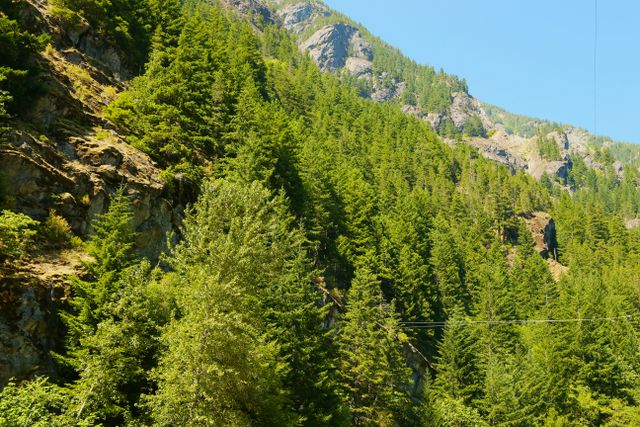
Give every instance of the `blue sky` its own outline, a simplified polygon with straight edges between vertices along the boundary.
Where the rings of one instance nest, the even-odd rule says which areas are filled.
[[[372,33],[402,50],[406,55],[419,62],[466,78],[472,94],[482,100],[502,107],[512,112],[556,121],[594,130],[594,87],[593,64],[594,34],[594,0],[324,0],[328,5],[366,26]],[[629,0],[599,0],[598,5],[597,104],[597,133],[617,140],[640,143],[640,2]]]

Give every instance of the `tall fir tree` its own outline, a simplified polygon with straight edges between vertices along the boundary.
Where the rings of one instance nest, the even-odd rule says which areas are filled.
[[[411,373],[402,354],[403,341],[406,337],[399,328],[398,321],[392,307],[383,300],[379,282],[376,277],[368,268],[363,266],[357,270],[347,297],[347,311],[343,319],[338,340],[340,358],[339,373],[345,392],[345,398],[353,418],[353,425],[380,425],[391,426],[398,422],[411,403],[408,391],[411,380]]]

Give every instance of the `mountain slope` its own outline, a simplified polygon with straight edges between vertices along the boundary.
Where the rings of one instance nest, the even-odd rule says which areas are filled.
[[[343,71],[353,77],[364,95],[379,102],[392,102],[402,106],[405,111],[424,119],[444,137],[461,138],[475,146],[487,157],[505,164],[515,170],[525,169],[538,178],[545,173],[565,179],[571,156],[579,156],[591,166],[601,169],[605,166],[593,160],[599,150],[613,145],[607,138],[598,139],[578,128],[512,114],[498,108],[482,103],[470,95],[464,81],[442,73],[436,73],[432,68],[418,65],[403,56],[399,51],[373,36],[364,28],[318,1],[291,1],[271,0],[272,4],[285,27],[296,36],[302,49],[307,50],[323,70],[335,72]],[[562,153],[558,162],[550,162],[538,154],[537,145],[538,134],[555,139]],[[616,155],[617,149],[612,149],[614,159],[619,162],[613,167],[621,172],[628,159],[628,155]],[[633,159],[640,155],[640,149],[631,145],[625,152],[633,152]],[[470,125],[478,119],[482,126],[473,131]],[[483,137],[470,139],[469,135]]]
[[[194,1],[162,0],[116,0],[105,2],[66,0],[61,4],[87,21],[83,34],[93,34],[116,54],[132,79],[120,82],[112,72],[100,80],[95,70],[109,70],[83,49],[92,45],[54,37],[76,28],[77,21],[55,22],[46,30],[53,39],[51,48],[27,39],[28,55],[11,63],[13,86],[2,83],[3,135],[7,141],[36,129],[47,137],[24,139],[25,159],[48,139],[63,172],[77,167],[104,181],[105,200],[84,233],[71,223],[75,211],[28,217],[27,196],[2,198],[8,208],[0,213],[1,353],[22,364],[2,365],[5,376],[17,376],[0,390],[0,423],[11,425],[275,425],[279,426],[360,425],[415,426],[466,425],[636,425],[640,380],[638,344],[640,229],[626,229],[624,219],[638,215],[639,182],[628,168],[620,180],[605,153],[595,159],[607,166],[598,171],[576,156],[560,183],[543,174],[540,180],[485,158],[461,137],[441,138],[427,121],[406,112],[405,103],[369,100],[374,82],[322,70],[257,0]],[[344,64],[375,62],[376,44],[345,26],[338,26],[313,40],[327,66],[334,64],[331,52],[347,52]],[[415,100],[452,120],[451,107],[474,99],[450,88],[464,82],[424,69],[418,82],[428,95]],[[39,92],[29,85],[29,60],[43,61],[41,72],[66,68],[65,51],[82,59],[57,92]],[[164,199],[181,228],[158,260],[155,235],[147,231],[145,195],[160,218]],[[562,128],[535,137],[536,153],[552,163],[568,164]],[[469,142],[484,143],[482,118],[465,120]],[[83,152],[102,152],[113,181]],[[52,114],[28,114],[40,98],[49,100]],[[16,193],[20,167],[5,178],[8,195]],[[24,87],[32,91],[30,106],[10,99]],[[100,81],[113,83],[108,100],[101,100]],[[70,138],[79,138],[76,157],[64,150]],[[180,209],[192,189],[197,202],[183,213]],[[38,119],[62,114],[49,130]],[[162,194],[139,183],[162,183]],[[17,15],[11,24],[33,29]],[[78,101],[79,108],[63,110],[69,99]],[[47,262],[60,272],[43,275]],[[22,280],[24,271],[37,275],[33,281]],[[83,261],[74,263],[66,257],[79,254]],[[402,83],[390,77],[388,90]],[[40,185],[55,185],[47,174]],[[135,68],[141,54],[146,66]]]
[[[134,225],[139,231],[138,251],[155,260],[166,244],[166,235],[179,226],[185,204],[194,200],[195,185],[179,176],[171,183],[162,178],[160,168],[146,155],[125,142],[113,125],[103,117],[102,109],[125,87],[124,80],[133,73],[128,67],[134,60],[84,19],[75,25],[65,23],[49,2],[21,2],[6,11],[20,18],[23,31],[48,35],[47,44],[41,52],[29,50],[22,52],[17,67],[32,68],[38,86],[26,95],[17,91],[28,84],[18,78],[6,82],[0,79],[0,93],[13,93],[16,102],[28,96],[29,101],[24,107],[10,100],[7,104],[13,118],[5,128],[0,124],[0,208],[18,211],[46,225],[52,218],[63,222],[63,234],[85,237],[92,232],[91,221],[107,209],[117,188],[124,187],[133,201]],[[59,236],[50,241],[42,237],[29,244],[29,257],[7,264],[0,253],[0,279],[3,295],[0,313],[0,340],[3,344],[0,365],[0,382],[5,383],[11,376],[53,370],[49,351],[60,346],[63,330],[55,312],[67,304],[70,275],[86,273],[82,263],[87,257],[83,250],[69,247],[68,239]]]

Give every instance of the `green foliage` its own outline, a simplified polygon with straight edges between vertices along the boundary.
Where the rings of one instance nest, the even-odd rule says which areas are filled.
[[[4,123],[10,116],[7,109],[7,105],[12,99],[12,98],[9,92],[5,90],[0,90],[0,124],[4,124]],[[0,136],[6,132],[9,128],[3,125],[0,128]],[[0,76],[0,85],[5,79],[6,81],[6,76]]]
[[[91,224],[93,230],[87,246],[87,251],[95,260],[88,265],[90,273],[97,278],[107,277],[109,281],[114,281],[113,272],[121,271],[126,267],[131,264],[133,257],[132,251],[136,237],[133,225],[133,214],[130,199],[125,194],[125,190],[122,186],[111,198],[107,212],[97,216]]]
[[[440,125],[437,130],[438,130],[438,134],[444,137],[449,138],[455,138],[459,133],[459,131],[455,125],[452,119],[447,115],[442,121]]]
[[[492,122],[504,125],[508,133],[530,138],[535,136],[540,132],[545,134],[561,126],[558,123],[519,115],[508,112],[498,107],[484,103],[481,105],[487,113]]]
[[[444,314],[449,315],[453,314],[456,310],[465,308],[469,300],[468,290],[464,287],[463,264],[457,245],[446,220],[443,216],[438,216],[435,220],[430,237],[432,244],[430,262],[432,269],[433,278],[437,287]]]
[[[161,347],[159,340],[161,329],[168,321],[175,306],[171,294],[167,293],[162,283],[155,281],[148,262],[144,261],[123,271],[121,275],[118,299],[106,304],[102,308],[102,318],[93,332],[85,335],[81,340],[83,351],[77,353],[77,365],[78,379],[70,386],[71,398],[67,408],[67,414],[79,418],[87,417],[112,425],[133,422],[134,418],[147,420],[147,413],[141,410],[144,394],[153,383],[150,370],[157,365],[157,355]]]
[[[63,390],[47,382],[46,378],[37,378],[20,386],[11,380],[0,392],[0,426],[5,427],[22,426],[27,425],[37,427],[62,426],[58,415],[64,407],[66,397]]]
[[[538,155],[542,158],[549,161],[557,161],[563,159],[558,144],[554,138],[546,136],[539,135],[536,141],[536,146],[538,151]]]
[[[0,400],[11,422],[56,425],[453,425],[635,425],[640,392],[640,359],[638,355],[640,232],[626,229],[624,220],[639,211],[638,173],[627,167],[621,180],[611,164],[612,152],[600,152],[603,170],[594,170],[576,157],[566,183],[574,190],[569,193],[547,175],[542,182],[493,163],[465,144],[443,145],[425,122],[405,114],[396,105],[371,103],[358,96],[368,86],[345,84],[341,76],[323,75],[281,28],[265,26],[262,33],[215,5],[167,2],[148,19],[158,22],[146,71],[110,106],[108,114],[132,144],[146,151],[165,168],[162,176],[170,182],[183,173],[202,184],[198,201],[186,213],[177,244],[161,258],[162,271],[135,257],[131,204],[122,190],[112,198],[108,211],[94,220],[86,276],[75,278],[68,310],[62,314],[67,330],[67,346],[60,358],[59,387],[40,380],[6,387]],[[385,84],[399,78],[412,80],[404,102],[421,103],[445,114],[453,92],[467,89],[465,83],[424,67],[413,80],[402,74],[416,69],[391,51],[375,67],[401,67]],[[538,253],[543,235],[532,236],[528,225],[536,211],[549,211],[554,218],[559,248],[557,260],[546,260]],[[35,226],[16,214],[2,213],[20,240]],[[450,117],[445,117],[439,133],[462,139]],[[46,392],[50,399],[29,400]]]
[[[173,282],[179,292],[178,306],[182,315],[171,323],[163,337],[169,351],[161,358],[158,372],[159,392],[150,400],[154,419],[160,425],[187,425],[224,419],[238,425],[247,425],[259,420],[267,424],[282,425],[294,421],[294,408],[312,424],[338,418],[337,400],[332,385],[330,361],[325,354],[320,326],[323,311],[316,307],[309,262],[305,254],[303,236],[292,225],[282,197],[271,198],[270,192],[256,182],[249,184],[218,181],[206,184],[193,213],[185,219],[184,240],[175,250],[172,263],[176,272]],[[209,372],[209,376],[203,377],[200,372]]]
[[[73,236],[71,231],[71,227],[64,217],[58,214],[54,210],[50,210],[49,216],[43,225],[43,234],[51,243],[62,245],[69,243]]]
[[[438,401],[436,405],[436,416],[431,425],[446,427],[456,427],[460,426],[471,427],[487,427],[489,424],[483,420],[478,411],[471,407],[466,406],[461,402],[457,400],[448,398],[445,398]]]
[[[33,60],[35,53],[43,49],[49,39],[46,34],[37,36],[22,28],[18,21],[11,19],[4,11],[0,11],[0,49],[3,53],[0,59],[0,137],[3,130],[4,123],[10,115],[22,111],[26,106],[31,105],[29,101],[41,91],[37,79],[40,70]]]
[[[8,210],[3,210],[0,214],[0,260],[9,261],[21,258],[27,255],[27,251],[37,233],[35,228],[38,223],[34,220],[23,214],[12,212]]]
[[[73,279],[73,298],[71,302],[72,311],[61,315],[68,329],[66,354],[57,356],[65,367],[78,370],[78,364],[88,351],[83,341],[93,335],[101,322],[109,318],[109,306],[120,297],[119,293],[123,286],[120,274],[135,261],[133,250],[135,234],[132,223],[133,217],[130,202],[122,187],[112,198],[107,212],[97,217],[92,223],[93,232],[87,244],[87,252],[93,258],[84,264],[89,277],[84,280],[77,277]]]
[[[435,385],[439,394],[450,398],[463,404],[470,405],[481,396],[480,386],[481,382],[481,372],[479,364],[477,339],[473,333],[472,324],[465,321],[460,310],[449,316],[450,325],[445,328],[444,335],[439,346],[438,374]]]
[[[342,384],[346,392],[346,401],[349,406],[353,419],[353,425],[377,425],[390,426],[399,422],[410,406],[410,400],[407,390],[410,384],[410,372],[402,355],[402,343],[405,338],[399,328],[398,321],[391,307],[383,300],[379,282],[367,267],[357,270],[347,297],[348,305],[338,339],[340,360],[339,369]]]
[[[384,41],[373,35],[359,24],[332,9],[329,14],[320,16],[314,19],[313,24],[305,28],[298,36],[300,40],[305,40],[316,31],[327,25],[345,23],[358,29],[360,33],[372,46],[374,74],[382,87],[392,87],[398,82],[404,82],[408,85],[402,92],[400,99],[401,104],[420,106],[423,111],[441,114],[446,114],[452,103],[452,95],[457,92],[467,93],[468,89],[466,81],[453,75],[447,74],[442,70],[436,71],[433,67],[419,64],[403,55],[400,50],[389,45]],[[373,86],[370,81],[363,84],[362,80],[358,80],[352,84],[364,86],[361,91],[365,94],[372,92]],[[273,5],[275,9],[280,9],[295,2],[285,1]],[[448,127],[441,134],[447,136],[452,130]],[[349,81],[348,74],[345,80]],[[455,133],[459,133],[456,128]]]
[[[487,137],[486,131],[479,116],[477,115],[473,115],[468,117],[464,125],[464,132],[467,136],[476,137]]]
[[[251,100],[254,104],[260,102],[265,69],[259,50],[258,42],[249,25],[227,18],[219,8],[209,8],[199,5],[187,9],[182,17],[174,17],[173,22],[184,21],[175,45],[158,45],[149,62],[146,73],[132,82],[131,88],[110,106],[108,114],[113,120],[128,130],[130,143],[150,154],[165,167],[172,167],[187,171],[192,170],[191,166],[204,166],[209,158],[227,153],[226,143],[241,127],[243,132],[248,132],[246,120],[255,121],[254,112],[245,104]],[[198,182],[201,177],[197,170],[190,176]],[[229,121],[231,112],[237,112],[234,124]],[[222,138],[228,127],[230,137]],[[254,88],[252,95],[247,92],[248,88]],[[242,134],[237,137],[247,138],[249,134]]]
[[[71,27],[79,24],[81,18],[86,19],[93,29],[108,42],[118,47],[123,52],[127,52],[126,61],[128,66],[135,70],[140,69],[146,60],[154,30],[161,24],[161,18],[166,11],[165,7],[169,4],[176,4],[172,1],[168,2],[159,0],[53,0],[53,11],[56,17],[61,20],[63,25]]]

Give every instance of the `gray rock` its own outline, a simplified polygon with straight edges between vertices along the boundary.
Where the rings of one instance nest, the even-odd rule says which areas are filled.
[[[527,169],[527,164],[514,156],[507,150],[501,147],[491,144],[483,144],[481,145],[476,145],[479,149],[480,152],[484,157],[507,166],[512,173],[514,173],[519,170],[523,170]]]
[[[298,24],[309,19],[317,9],[315,5],[310,3],[297,3],[299,4],[294,4],[284,7],[279,13],[285,26],[288,27]]]
[[[479,116],[486,131],[493,128],[493,124],[482,107],[480,102],[475,98],[464,92],[457,92],[452,95],[452,103],[450,109],[450,116],[455,126],[461,131],[462,131],[466,122],[469,117],[474,116]]]
[[[301,45],[302,49],[307,50],[316,63],[325,71],[336,70],[345,66],[350,40],[356,29],[346,24],[336,24],[323,27],[315,33]]]
[[[544,173],[551,176],[557,176],[563,179],[567,178],[570,167],[570,163],[566,161],[562,160],[560,161],[547,161],[539,162],[535,163],[531,161],[529,162],[531,174],[538,180]]]
[[[429,112],[431,113],[427,113],[424,119],[429,123],[431,127],[435,130],[439,129],[443,119],[443,116],[437,113]]]
[[[254,25],[259,24],[258,20],[260,20],[266,24],[273,24],[276,22],[269,8],[261,0],[221,0],[224,6],[235,10],[245,16],[252,16]]]
[[[344,67],[349,57],[371,61],[373,57],[371,45],[362,38],[358,30],[355,27],[342,23],[324,26],[301,44],[301,48],[308,51],[311,56],[324,71],[334,71]],[[356,61],[352,62],[352,66],[355,64],[363,65],[365,63]],[[354,67],[359,70],[362,67]]]
[[[51,373],[53,365],[49,352],[55,348],[56,341],[61,339],[61,326],[54,313],[56,303],[53,299],[53,289],[26,286],[25,278],[15,278],[11,280],[5,280],[0,290],[0,386],[4,386],[9,379],[16,376],[22,377],[38,373]]]
[[[350,42],[350,56],[352,57],[364,59],[369,61],[373,61],[373,53],[372,46],[367,41],[362,38],[360,33],[357,30],[352,36]]]
[[[331,15],[331,13],[322,3],[302,2],[300,3],[292,4],[285,7],[278,12],[278,14],[283,24],[287,29],[295,34],[299,34],[302,32],[315,22],[318,17]]]
[[[381,87],[374,90],[371,94],[371,99],[377,102],[385,102],[390,100],[394,98],[395,94],[395,89],[387,87]]]
[[[369,60],[357,57],[348,57],[345,64],[344,68],[348,70],[352,75],[358,78],[365,78],[369,79],[372,77],[373,69],[373,63]]]
[[[558,246],[557,241],[555,223],[552,217],[546,212],[535,212],[525,219],[526,224],[532,235],[534,242],[534,246],[537,252],[544,258],[549,258],[556,259]]]

